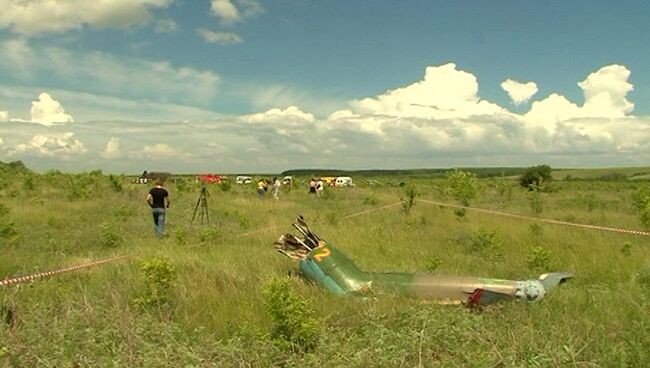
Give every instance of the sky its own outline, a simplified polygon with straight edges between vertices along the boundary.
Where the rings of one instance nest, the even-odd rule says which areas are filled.
[[[550,165],[556,167],[648,166],[650,155],[650,31],[650,2],[638,0],[547,1],[329,0],[97,0],[0,0],[0,161],[21,160],[37,172],[55,169],[75,172],[100,169],[112,173],[137,173],[147,170],[193,173],[278,172],[294,168],[385,169]]]

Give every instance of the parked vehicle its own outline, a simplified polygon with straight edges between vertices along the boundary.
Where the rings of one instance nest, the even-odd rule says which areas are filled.
[[[208,184],[212,183],[215,184],[219,184],[227,180],[227,177],[219,175],[213,174],[201,174],[197,176],[197,182],[202,182]]]
[[[335,186],[338,187],[344,187],[353,186],[352,178],[350,177],[337,177],[335,182]]]
[[[237,176],[236,181],[237,184],[251,184],[253,181],[251,177],[249,176]]]

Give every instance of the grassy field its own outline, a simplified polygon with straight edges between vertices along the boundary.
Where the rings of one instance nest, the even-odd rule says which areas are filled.
[[[650,237],[599,231],[457,210],[416,201],[408,213],[400,205],[381,208],[400,201],[409,187],[423,199],[456,204],[445,177],[373,176],[373,186],[356,176],[357,187],[327,190],[322,199],[306,194],[306,177],[298,177],[295,190],[281,192],[280,200],[258,199],[253,186],[209,187],[210,225],[190,224],[200,189],[189,177],[167,182],[173,200],[167,221],[167,238],[156,239],[145,197],[150,186],[132,184],[129,178],[90,173],[72,175],[55,172],[40,175],[6,168],[0,177],[0,279],[121,255],[129,258],[91,269],[0,289],[3,321],[0,325],[0,366],[11,367],[431,367],[647,367],[650,363]],[[484,276],[513,279],[534,278],[545,271],[570,270],[577,276],[538,303],[503,303],[477,311],[461,307],[443,306],[393,295],[375,295],[365,299],[334,296],[304,282],[297,274],[297,265],[274,250],[272,244],[281,233],[290,232],[293,218],[302,213],[315,231],[341,249],[365,270]],[[544,192],[531,194],[519,187],[516,177],[477,179],[479,196],[470,205],[534,217],[647,231],[634,200],[650,192],[650,184],[644,180],[595,180],[609,172],[579,173],[590,180],[557,180]],[[279,322],[270,315],[268,287],[288,283],[290,294],[299,301],[316,328],[316,346],[287,348],[272,334]],[[345,216],[373,209],[378,210],[354,217]],[[295,332],[308,327],[298,323]],[[151,265],[158,273],[146,273]]]

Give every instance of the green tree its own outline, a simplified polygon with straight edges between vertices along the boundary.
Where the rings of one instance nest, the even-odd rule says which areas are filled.
[[[520,176],[519,181],[521,186],[532,191],[534,187],[535,188],[544,188],[544,184],[551,180],[551,172],[552,170],[550,166],[544,164],[530,167]]]
[[[472,173],[456,169],[455,169],[447,173],[447,177],[450,193],[454,199],[458,200],[463,206],[469,206],[471,201],[477,198],[479,186],[476,176]]]

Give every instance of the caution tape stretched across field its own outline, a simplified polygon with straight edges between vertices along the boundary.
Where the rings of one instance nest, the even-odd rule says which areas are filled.
[[[72,272],[84,269],[109,263],[129,257],[130,256],[119,256],[110,258],[81,264],[67,267],[61,269],[37,273],[35,274],[20,276],[2,280],[0,280],[0,286],[9,286],[14,284],[32,281],[39,279],[64,273]]]
[[[423,199],[419,199],[420,202],[446,207],[462,209],[508,217],[554,224],[578,227],[582,228],[621,233],[645,236],[650,236],[650,232],[585,224],[549,219],[532,217],[521,215],[507,213],[493,210],[463,206]],[[124,255],[67,267],[60,269],[21,276],[0,280],[0,287],[9,286],[20,283],[32,281],[47,277],[81,270],[114,262],[132,257],[128,255]],[[400,205],[401,201],[388,205],[344,216],[343,219],[347,219]],[[236,235],[242,237],[248,236],[272,229],[278,228],[275,225]]]
[[[101,260],[95,261],[44,272],[41,272],[34,274],[14,277],[2,280],[0,280],[0,287],[9,286],[20,283],[38,280],[46,277],[53,276],[65,273],[77,271],[92,267],[106,264],[132,257],[129,255],[124,255]],[[345,219],[366,214],[383,209],[393,207],[400,204],[400,202],[399,202],[349,215],[342,217]],[[236,235],[239,237],[243,237],[248,236],[272,229],[278,228],[275,225]]]
[[[583,224],[557,220],[532,217],[501,212],[493,210],[456,205],[440,202],[422,199],[418,199],[421,202],[441,206],[468,210],[513,218],[529,220],[553,224],[571,226],[605,231],[629,234],[645,236],[650,236],[650,232],[619,228],[608,227],[596,225]]]

